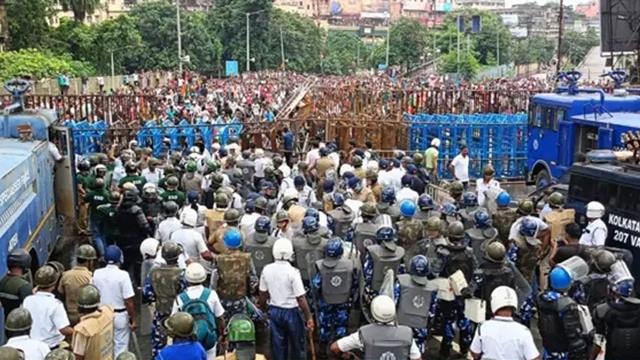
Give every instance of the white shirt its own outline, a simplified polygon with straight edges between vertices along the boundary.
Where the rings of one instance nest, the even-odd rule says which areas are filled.
[[[112,173],[112,186],[118,186],[120,180],[126,176],[126,172],[124,168],[124,166],[120,165],[115,167]]]
[[[218,295],[215,290],[211,289],[209,296],[206,301],[216,318],[221,317],[225,312]],[[196,285],[194,286],[190,286],[186,288],[186,292],[190,299],[195,299],[199,298],[204,290],[204,285]],[[179,311],[184,304],[183,303],[180,296],[178,296],[174,302],[171,314],[174,314]]]
[[[33,321],[33,325],[30,332],[31,339],[43,341],[51,348],[59,345],[64,340],[64,336],[58,330],[71,326],[62,302],[54,297],[52,293],[39,291],[35,294],[29,296],[24,299],[22,307],[26,309],[30,312]]]
[[[470,349],[473,353],[482,354],[483,358],[498,360],[532,360],[540,355],[536,347],[529,329],[507,317],[497,317],[487,321],[479,325],[475,333]]]
[[[255,231],[254,227],[257,220],[261,215],[259,213],[255,212],[254,213],[250,213],[243,215],[240,221],[239,226],[240,229],[246,237],[248,237],[255,232]]]
[[[170,240],[172,234],[177,230],[182,228],[182,225],[179,220],[175,217],[169,217],[164,220],[159,224],[154,237],[162,244],[164,242]]]
[[[608,235],[608,230],[605,223],[600,219],[596,219],[588,224],[579,240],[579,244],[589,246],[604,246],[606,239]]]
[[[261,178],[265,177],[264,173],[264,169],[272,162],[269,158],[263,157],[259,158],[254,161],[254,167],[255,171],[254,176]]]
[[[338,172],[340,164],[340,156],[337,152],[333,152],[327,155],[327,157],[333,161],[333,167],[335,172]]]
[[[378,173],[378,183],[384,188],[391,186],[392,186],[392,180],[390,174],[387,170],[380,170]]]
[[[116,265],[111,264],[103,268],[95,270],[92,281],[92,284],[96,286],[100,292],[101,297],[100,301],[102,305],[109,305],[115,310],[125,309],[125,300],[134,297],[135,295],[130,277],[127,271],[122,270]]]
[[[202,234],[193,228],[183,228],[175,231],[171,236],[171,240],[174,241],[183,247],[184,252],[188,258],[200,259],[200,254],[208,250]]]
[[[294,180],[291,178],[284,178],[281,184],[280,185],[279,191],[280,197],[281,198],[286,190],[295,188]]]
[[[410,200],[416,204],[417,206],[418,197],[419,199],[419,194],[415,191],[413,190],[409,187],[404,187],[399,191],[397,192],[396,196],[396,200],[399,205],[403,200]]]
[[[278,168],[278,170],[280,170],[285,178],[287,178],[291,176],[291,169],[284,161]]]
[[[162,170],[156,168],[154,172],[150,172],[149,168],[146,168],[142,170],[141,175],[143,177],[146,179],[146,183],[152,183],[156,185],[158,185],[159,181],[163,176],[162,175]]]
[[[364,345],[361,339],[359,332],[355,332],[347,336],[337,340],[337,345],[341,352],[348,352],[356,349],[360,350],[364,350]],[[414,360],[421,359],[421,354],[414,340],[413,340],[410,348],[409,359]]]
[[[469,181],[469,174],[468,172],[470,159],[469,156],[462,156],[462,154],[459,154],[452,160],[451,165],[454,169],[454,174],[455,178],[463,182]]]
[[[8,339],[6,346],[14,348],[23,351],[25,356],[25,360],[44,360],[46,356],[50,351],[50,349],[48,345],[42,341],[31,339],[29,335],[22,336],[18,336]]]
[[[316,162],[320,157],[318,148],[316,148],[311,150],[307,153],[305,161],[307,164],[310,169]]]
[[[353,212],[356,216],[360,216],[360,209],[363,204],[363,202],[359,200],[353,199],[346,199],[345,202],[345,206],[349,207]]]
[[[477,179],[476,185],[478,204],[480,206],[485,206],[485,202],[486,198],[485,192],[492,189],[496,191],[500,189],[500,184],[496,179],[492,179],[487,183],[484,182],[484,179],[480,178],[481,179]]]
[[[48,142],[48,150],[51,157],[55,162],[59,161],[63,158],[59,151],[57,147],[54,143],[50,142]]]
[[[510,229],[509,236],[509,240],[513,240],[517,239],[521,236],[519,232],[520,225],[524,217],[520,217],[513,223]],[[538,229],[536,235],[541,232],[549,228],[548,224],[541,219],[537,217],[531,216],[527,216],[538,224]]]
[[[317,201],[315,192],[307,185],[305,185],[303,189],[303,190],[298,192],[298,200],[299,198],[298,204],[306,208],[312,207],[312,204]]]
[[[305,295],[305,291],[299,270],[295,268],[287,261],[278,260],[273,263],[266,265],[263,269],[260,279],[259,286],[259,290],[265,292],[269,292],[269,305],[287,309],[297,308],[298,304],[296,298]]]
[[[393,169],[389,171],[390,185],[394,188],[396,193],[400,191],[402,188],[402,178],[405,174],[405,172],[400,168],[396,168],[394,167]]]

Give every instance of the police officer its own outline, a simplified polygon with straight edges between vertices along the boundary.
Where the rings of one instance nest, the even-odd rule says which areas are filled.
[[[223,254],[229,250],[224,246],[224,236],[226,232],[233,228],[238,229],[239,224],[241,216],[240,212],[236,209],[231,208],[231,209],[226,210],[223,216],[224,223],[216,229],[210,237],[209,246],[217,254]]]
[[[565,201],[565,196],[558,192],[554,192],[549,195],[548,200],[550,211],[544,214],[543,219],[549,226],[551,233],[551,239],[557,241],[565,238],[565,226],[573,222],[575,218],[575,209],[564,209]]]
[[[138,170],[137,165],[133,162],[129,162],[125,164],[126,177],[121,178],[117,186],[122,189],[125,183],[132,183],[137,189],[140,194],[143,187],[146,182],[146,179],[138,174]]]
[[[446,229],[450,223],[463,220],[459,213],[458,208],[454,203],[447,202],[442,205],[441,212],[441,218],[443,221],[443,225]]]
[[[576,302],[566,294],[574,282],[573,275],[570,270],[560,264],[555,267],[549,274],[550,289],[544,291],[538,296],[537,303],[539,314],[539,327],[545,352],[544,360],[570,359],[574,360],[587,359],[587,344],[582,335],[582,328]],[[566,261],[580,261],[587,269],[587,265],[581,258],[574,257]]]
[[[170,239],[173,233],[183,227],[180,221],[177,217],[178,211],[179,209],[177,203],[173,201],[167,201],[163,203],[163,213],[164,219],[159,223],[154,236],[161,244]]]
[[[313,217],[309,216],[304,218],[302,226],[302,234],[295,235],[293,239],[293,243],[295,258],[295,265],[300,271],[304,283],[307,285],[311,277],[311,269],[316,260],[322,259],[325,247],[329,239],[329,234],[321,229],[317,220]]]
[[[344,239],[352,224],[356,216],[355,212],[349,207],[345,205],[345,198],[343,194],[338,192],[334,192],[332,196],[332,204],[333,210],[329,211],[328,215],[333,219],[334,225],[333,234]],[[362,206],[361,211],[362,213]]]
[[[438,274],[442,277],[448,278],[454,275],[458,271],[462,272],[467,283],[469,283],[473,272],[476,267],[475,260],[472,249],[466,246],[464,239],[464,225],[459,221],[455,221],[450,223],[447,230],[449,242],[444,246],[435,250],[443,264],[442,271]],[[435,316],[441,316],[443,320],[443,337],[440,350],[440,355],[445,358],[449,357],[453,340],[455,335],[454,325],[455,323],[460,331],[460,351],[463,355],[468,351],[473,335],[472,323],[464,316],[464,296],[457,295],[453,300],[438,299],[438,314]],[[470,293],[470,288],[466,291]]]
[[[109,245],[114,244],[119,235],[119,230],[117,214],[118,206],[121,200],[121,193],[117,191],[112,191],[109,195],[109,199],[108,203],[98,206],[96,210],[99,215],[100,220],[99,221],[101,228],[101,233],[104,235],[105,247]]]
[[[383,282],[387,269],[392,269],[395,275],[404,271],[403,259],[405,255],[404,248],[396,244],[396,234],[394,229],[389,226],[381,226],[376,233],[376,243],[366,247],[363,268],[364,285],[362,294],[364,305],[365,305],[363,310],[367,311],[367,308],[373,298],[377,296]]]
[[[226,320],[238,313],[244,313],[247,307],[245,298],[251,295],[257,287],[258,279],[255,274],[251,254],[243,251],[242,250],[243,243],[240,231],[236,229],[231,229],[224,234],[224,245],[228,251],[215,257],[216,269],[212,277],[212,288],[216,289],[223,306],[226,310]]]
[[[154,229],[158,226],[159,218],[161,213],[162,207],[162,201],[158,194],[157,187],[154,183],[148,183],[143,186],[141,207],[149,223],[151,228]]]
[[[8,272],[0,281],[0,302],[4,311],[5,317],[13,310],[21,306],[24,299],[28,296],[32,294],[32,287],[30,282],[25,279],[32,260],[28,252],[21,248],[14,248],[8,256],[7,261]]]
[[[29,311],[33,320],[33,324],[30,334],[33,339],[39,340],[44,342],[52,349],[57,348],[66,336],[72,336],[73,330],[70,325],[63,303],[54,297],[53,292],[59,277],[56,269],[49,265],[45,265],[37,270],[35,276],[35,283],[38,288],[36,293],[25,298],[23,302],[22,307]]]
[[[398,205],[396,205],[396,197],[395,190],[392,186],[388,186],[383,189],[381,197],[381,201],[377,203],[378,213],[389,215],[394,222],[399,220],[400,216],[400,210]]]
[[[44,360],[50,349],[48,345],[42,341],[33,339],[30,336],[30,332],[33,322],[29,311],[23,308],[16,308],[9,313],[5,322],[5,328],[8,340],[6,346],[8,346],[22,351],[25,355],[25,359]]]
[[[407,359],[416,360],[421,359],[421,353],[412,337],[412,332],[411,328],[401,325],[395,325],[396,315],[396,308],[393,300],[389,297],[385,295],[379,295],[371,302],[371,311],[374,322],[362,327],[357,332],[342,338],[331,344],[331,350],[334,354],[338,355],[356,350],[360,350],[364,352],[364,359],[368,360],[379,359]]]
[[[465,235],[469,241],[469,243],[472,248],[478,264],[482,264],[484,261],[484,248],[493,241],[497,239],[498,231],[492,226],[492,222],[489,214],[486,209],[480,208],[473,213],[473,227],[465,231]]]
[[[256,348],[255,344],[256,340],[256,330],[254,324],[249,317],[243,314],[236,314],[231,319],[228,326],[228,333],[227,338],[230,349],[223,355],[216,358],[216,360],[266,360],[265,356],[260,354],[256,354]]]
[[[506,248],[509,244],[509,234],[511,227],[516,220],[518,216],[515,209],[508,206],[511,204],[511,197],[507,191],[501,191],[496,198],[496,203],[497,207],[496,211],[493,215],[493,225],[498,231],[498,238]]]
[[[248,186],[247,191],[253,191],[253,178],[255,171],[255,163],[251,159],[251,150],[243,150],[242,153],[242,158],[236,162],[236,167],[241,170],[243,175],[243,179],[245,186]]]
[[[495,241],[487,245],[484,251],[484,260],[474,272],[472,277],[472,281],[470,287],[473,295],[485,301],[486,305],[491,303],[491,295],[494,290],[500,286],[506,286],[513,289],[516,289],[516,276],[513,270],[506,262],[506,250],[504,246],[501,242]],[[490,307],[487,310],[487,319],[492,315]]]
[[[403,247],[406,251],[405,259],[408,267],[408,265],[414,255],[419,253],[419,242],[423,237],[424,229],[422,223],[414,217],[416,213],[416,204],[411,200],[403,200],[400,204],[400,210],[402,218],[400,222],[397,223],[398,233],[398,244]]]
[[[178,293],[180,293],[185,286],[183,271],[178,265],[178,259],[182,251],[178,244],[172,241],[163,242],[161,253],[166,265],[157,266],[152,269],[144,285],[143,296],[144,301],[149,302],[155,302],[156,307],[153,320],[152,331],[152,350],[154,357],[166,345],[167,335],[163,325],[164,321],[168,318],[171,312],[173,303]]]
[[[208,261],[212,260],[212,256],[208,249],[203,237],[202,233],[196,230],[198,215],[196,211],[188,207],[183,213],[182,218],[182,228],[174,231],[170,238],[181,246],[186,256],[192,261],[199,261],[204,260]]]
[[[271,229],[271,223],[268,217],[264,216],[260,216],[256,221],[254,226],[255,230],[252,235],[248,236],[245,245],[245,249],[250,255],[258,278],[259,278],[264,267],[268,264],[273,262],[272,249],[273,245],[276,240],[276,238],[270,235]]]
[[[456,206],[462,206],[463,202],[462,200],[462,196],[464,191],[464,185],[459,181],[454,181],[449,185],[448,190],[450,196],[453,200]]]
[[[91,190],[86,193],[85,200],[89,207],[89,223],[92,234],[93,241],[101,257],[104,254],[105,242],[102,230],[102,226],[100,222],[101,218],[100,214],[97,209],[101,205],[106,204],[109,200],[109,193],[105,187],[104,180],[98,177],[95,181]]]
[[[138,249],[141,242],[152,234],[150,226],[142,209],[138,204],[139,198],[134,191],[128,190],[124,192],[122,201],[118,208],[117,218],[118,222],[118,226],[121,230],[116,243],[122,250],[124,255],[125,263],[122,264],[123,268],[134,274],[134,279],[138,279],[140,276],[139,272],[142,259]]]
[[[375,220],[378,216],[378,212],[375,203],[369,202],[363,204],[360,210],[360,213],[362,221],[355,224],[353,228],[352,238],[352,242],[360,255],[360,259],[361,265],[364,261],[364,258],[366,246],[374,244],[376,239],[376,233],[379,227]],[[348,236],[345,240],[349,240]]]
[[[416,212],[415,219],[421,221],[425,226],[428,219],[434,216],[440,218],[441,214],[436,208],[435,204],[431,196],[427,194],[421,194],[418,199],[417,205],[419,210]]]
[[[462,196],[462,205],[459,209],[459,214],[466,229],[473,227],[473,216],[475,211],[479,209],[477,195],[473,192],[465,192]]]
[[[603,249],[598,249],[592,254],[591,269],[588,279],[584,284],[585,301],[590,310],[594,311],[596,307],[607,299],[609,282],[608,281],[608,277],[611,271],[611,267],[617,260],[614,254],[607,250]]]
[[[93,285],[88,284],[82,287],[78,292],[78,307],[81,317],[79,322],[74,328],[74,332],[72,342],[72,348],[77,360],[92,359],[106,359],[111,358],[113,353],[114,321],[114,312],[110,306],[100,306],[101,298],[99,290]]]
[[[607,225],[601,219],[605,213],[605,209],[603,205],[595,200],[587,204],[586,215],[588,222],[588,224],[579,242],[580,244],[588,246],[604,246],[608,233]]]
[[[25,356],[23,352],[20,350],[7,346],[2,346],[4,347],[0,347],[0,358],[4,359],[5,360],[25,360]],[[73,360],[75,359],[71,359],[69,360]]]
[[[215,205],[213,209],[209,209],[205,211],[205,217],[206,221],[205,226],[205,235],[209,243],[213,243],[213,236],[216,231],[224,224],[224,217],[225,213],[229,206],[229,198],[226,193],[221,192],[216,194],[215,199]]]
[[[167,178],[165,184],[166,190],[162,192],[161,197],[163,201],[173,201],[177,203],[180,208],[184,205],[186,198],[184,192],[178,190],[179,182],[177,177],[172,175]]]
[[[358,272],[352,260],[347,258],[342,258],[344,250],[340,238],[333,238],[326,245],[324,258],[315,262],[316,271],[311,282],[311,287],[317,302],[317,316],[320,334],[320,344],[328,345],[337,338],[346,336],[350,309],[352,304],[356,298],[359,285]]]
[[[413,332],[413,337],[422,354],[426,348],[426,341],[428,333],[428,316],[433,294],[434,287],[428,287],[428,276],[430,275],[428,259],[423,255],[415,255],[410,261],[408,274],[398,274],[394,291],[397,298],[397,321],[399,325],[403,325],[411,327]]]
[[[421,242],[419,248],[420,254],[425,254],[432,267],[437,257],[437,253],[436,251],[439,247],[444,246],[448,243],[447,239],[443,235],[443,227],[445,226],[443,222],[439,217],[433,216],[427,220],[425,227],[425,237]],[[439,270],[435,272],[439,274]]]
[[[66,307],[71,325],[75,325],[78,321],[79,317],[77,305],[77,297],[79,289],[85,285],[90,283],[92,278],[93,263],[97,258],[96,250],[90,245],[80,245],[77,251],[76,260],[77,265],[73,268],[63,273],[57,288],[59,294],[64,297]]]
[[[637,335],[640,331],[640,300],[635,296],[634,287],[635,282],[624,262],[618,260],[611,268],[611,273],[609,286],[610,296],[607,302],[597,306],[594,316],[595,335],[594,340],[594,348],[590,359],[594,359],[602,350],[606,340],[605,360],[624,360],[637,358],[640,346]]]
[[[266,266],[263,270],[260,280],[259,291],[260,291],[259,302],[261,309],[266,310],[267,298],[269,298],[269,325],[271,333],[271,353],[274,360],[297,359],[306,359],[305,351],[304,320],[300,313],[302,309],[306,322],[307,331],[312,332],[314,327],[314,322],[305,295],[305,291],[299,271],[291,265],[294,251],[290,240],[281,237],[274,243],[273,252],[275,262]]]
[[[202,177],[197,171],[197,164],[193,161],[188,161],[185,168],[186,172],[181,179],[181,188],[187,193],[192,191],[200,194],[201,191]]]
[[[366,172],[367,189],[368,188],[374,196],[374,202],[380,201],[383,188],[381,184],[378,181],[378,174],[376,169],[370,168]]]
[[[207,359],[207,354],[201,343],[194,339],[194,318],[189,314],[185,312],[177,312],[166,319],[166,321],[162,324],[173,339],[173,344],[159,350],[158,355],[154,358],[165,360],[202,360]]]
[[[119,268],[119,265],[123,263],[122,252],[116,245],[112,245],[106,248],[105,255],[106,267],[98,269],[94,272],[92,283],[99,291],[101,304],[112,308],[114,312],[114,319],[113,348],[115,357],[128,349],[131,331],[135,331],[137,322],[135,303],[135,295],[132,282],[129,273]]]

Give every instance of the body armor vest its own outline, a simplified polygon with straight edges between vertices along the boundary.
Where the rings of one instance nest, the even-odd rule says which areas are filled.
[[[355,217],[355,215],[351,209],[345,206],[342,206],[338,208],[331,211],[327,214],[334,219],[335,224],[335,228],[334,235],[343,238],[353,221]]]
[[[321,237],[317,234],[307,234],[294,238],[293,244],[295,257],[296,266],[300,271],[301,276],[304,281],[310,280],[310,275],[309,265],[324,257],[324,250],[327,242],[326,238]]]
[[[480,264],[484,263],[484,256],[486,245],[495,240],[498,236],[498,232],[495,228],[491,227],[483,229],[477,228],[474,227],[465,231],[465,235],[469,238],[469,244],[473,250],[474,256],[479,265]]]
[[[274,244],[276,239],[270,236],[265,239],[267,240],[263,242],[259,242],[255,240],[255,232],[248,240],[245,245],[246,250],[250,253],[258,277],[259,277],[264,267],[274,261],[272,251],[273,244]]]
[[[98,311],[81,317],[80,321],[74,328],[74,338],[76,333],[82,336],[86,339],[86,345],[84,355],[86,359],[95,359],[108,360],[113,359],[114,329],[113,325],[114,317],[114,313],[110,306],[101,306]]]
[[[371,255],[373,263],[373,271],[371,283],[372,290],[378,291],[383,283],[385,274],[388,269],[392,269],[397,275],[399,266],[404,256],[405,252],[403,248],[398,246],[395,252],[392,252],[386,249],[383,246],[375,244],[367,247],[366,249]]]
[[[525,239],[520,236],[518,236],[516,240],[516,244],[518,247],[517,256],[517,260],[516,265],[518,269],[528,282],[531,282],[536,267],[538,262],[538,246],[532,246],[526,243]]]
[[[316,265],[320,272],[322,281],[322,297],[327,304],[343,304],[348,302],[351,295],[351,289],[353,281],[353,273],[354,271],[353,262],[347,259],[339,259],[335,267],[330,268],[323,265],[323,260],[317,260]]]
[[[603,310],[606,310],[603,317],[608,329],[606,336],[607,346],[605,360],[624,360],[637,358],[640,351],[640,342],[637,340],[640,339],[640,306],[625,303],[616,305],[604,304],[600,305],[597,309],[598,314]],[[617,305],[624,305],[622,307]]]
[[[411,328],[404,326],[392,326],[376,324],[371,324],[363,326],[359,329],[359,333],[364,349],[364,360],[385,360],[389,359],[408,360],[413,339],[413,334]]]
[[[219,276],[216,290],[222,300],[236,300],[243,299],[247,294],[247,279],[251,270],[250,267],[251,255],[243,252],[235,251],[228,254],[217,255],[216,260]]]
[[[378,225],[370,222],[366,222],[364,223],[359,223],[355,225],[353,243],[358,251],[359,251],[361,264],[364,262],[364,258],[365,250],[367,246],[372,245],[376,243],[376,233],[378,229]]]
[[[426,284],[425,286],[414,283],[411,279],[411,275],[407,274],[396,275],[400,286],[400,297],[397,310],[397,320],[399,325],[404,325],[413,328],[427,328],[428,314],[431,302],[433,291],[427,289]]]
[[[570,306],[576,304],[571,298],[561,295],[559,299],[555,301],[545,301],[540,294],[538,303],[539,314],[539,328],[545,349],[552,352],[565,352],[569,350],[569,344],[565,330],[564,324],[560,314]]]
[[[503,244],[507,244],[511,227],[516,220],[518,216],[515,209],[507,208],[499,208],[493,216],[492,221],[493,225],[498,231],[498,236],[500,240]]]
[[[500,286],[507,286],[513,289],[516,289],[515,278],[512,269],[504,265],[487,262],[480,266],[482,273],[481,298],[490,304],[491,300],[491,294],[494,289]]]
[[[150,273],[151,281],[155,295],[156,301],[156,312],[164,316],[170,315],[173,304],[180,289],[180,277],[182,276],[183,270],[175,266],[160,266],[152,269]]]

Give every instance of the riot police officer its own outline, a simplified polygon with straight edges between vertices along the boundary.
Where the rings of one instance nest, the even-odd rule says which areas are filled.
[[[425,343],[428,333],[428,316],[432,298],[434,294],[433,287],[428,286],[429,266],[427,258],[423,255],[415,255],[410,261],[408,274],[398,274],[394,292],[398,296],[397,303],[397,321],[399,325],[403,325],[411,327],[413,331],[413,336],[420,351],[424,352],[426,347]]]
[[[606,225],[602,219],[605,213],[605,209],[603,205],[595,200],[587,204],[586,215],[588,222],[588,224],[579,242],[580,244],[588,246],[602,246],[604,245],[608,235],[608,230]]]
[[[465,192],[462,196],[462,205],[459,209],[459,214],[466,229],[473,227],[474,221],[473,216],[475,212],[478,208],[478,200],[477,195],[473,192]]]
[[[400,219],[400,211],[399,207],[396,203],[396,198],[395,189],[391,186],[387,186],[382,190],[381,201],[377,203],[377,209],[380,214],[385,214],[390,216],[394,222]]]
[[[333,220],[334,224],[333,234],[344,239],[352,224],[354,220],[356,215],[350,207],[345,205],[345,198],[343,194],[338,192],[334,192],[332,196],[332,200],[333,208],[328,214]],[[362,212],[362,206],[361,209]]]
[[[463,205],[462,197],[464,190],[464,185],[459,181],[454,181],[449,185],[448,189],[450,197],[453,199],[455,205],[459,207]]]
[[[422,222],[425,226],[428,219],[434,216],[438,217],[442,216],[440,212],[436,210],[435,204],[431,196],[427,194],[421,194],[418,199],[417,206],[418,206],[418,210],[414,218]]]
[[[609,251],[604,249],[598,249],[592,254],[591,271],[589,274],[588,279],[584,284],[585,301],[590,310],[594,311],[596,307],[607,299],[608,289],[608,278],[612,265],[617,261],[615,255]]]
[[[250,253],[253,264],[255,268],[256,274],[259,278],[263,268],[269,263],[273,262],[272,248],[276,238],[270,235],[271,231],[271,223],[268,217],[262,216],[256,220],[254,227],[255,231],[247,239],[245,246],[246,251]]]
[[[134,162],[130,162],[126,163],[125,166],[126,176],[119,180],[118,186],[122,189],[125,183],[131,183],[136,186],[139,193],[141,193],[143,187],[146,182],[145,178],[139,175],[137,166]]]
[[[139,272],[142,259],[138,249],[141,242],[152,234],[151,229],[142,208],[138,205],[139,197],[134,191],[126,190],[123,195],[122,201],[118,208],[117,216],[119,228],[127,231],[121,231],[119,236],[116,240],[116,244],[122,249],[124,255],[125,261],[122,267],[134,275],[134,280],[140,278]]]
[[[30,338],[30,332],[33,322],[30,312],[23,308],[16,308],[7,315],[5,323],[5,329],[7,333],[8,340],[6,346],[21,350],[24,354],[26,359],[40,360],[44,360],[45,356],[50,352],[50,348],[45,342]]]
[[[419,253],[419,241],[422,239],[424,230],[421,222],[414,218],[416,211],[416,204],[411,200],[403,200],[400,204],[400,209],[402,220],[397,223],[398,233],[398,244],[403,247],[406,251],[405,259],[408,267],[408,265],[414,255]]]
[[[506,286],[513,289],[516,289],[516,275],[513,270],[506,262],[506,250],[504,246],[501,242],[495,241],[486,246],[484,250],[484,258],[486,261],[482,262],[473,274],[471,286],[471,292],[477,297],[485,301],[486,305],[491,303],[491,295],[494,290],[500,286]],[[487,308],[486,319],[490,318],[492,315],[491,309]]]
[[[539,316],[539,327],[545,351],[544,359],[555,360],[567,359],[576,360],[587,359],[587,344],[583,336],[579,313],[575,301],[566,294],[574,282],[574,271],[563,265],[577,263],[586,271],[589,267],[580,257],[573,257],[553,268],[549,275],[550,289],[546,290],[539,295],[537,301]]]
[[[293,245],[295,257],[295,265],[300,271],[304,283],[307,285],[311,277],[310,271],[315,261],[323,258],[325,247],[329,239],[328,233],[320,231],[320,227],[318,221],[313,217],[309,216],[304,218],[302,226],[303,233],[293,237]]]
[[[426,255],[427,259],[428,259],[430,264],[435,260],[437,256],[436,251],[438,247],[445,246],[447,243],[447,239],[443,235],[443,231],[444,223],[439,217],[433,216],[427,220],[425,227],[425,235],[423,239],[419,248],[420,249],[420,253]]]
[[[509,233],[512,225],[516,220],[518,216],[515,209],[508,207],[511,203],[511,197],[507,191],[501,191],[496,198],[496,203],[497,207],[496,211],[493,215],[493,225],[498,231],[498,238],[506,248],[509,243]]]
[[[7,258],[8,273],[0,281],[0,301],[6,317],[11,311],[21,306],[24,299],[28,296],[32,294],[32,287],[29,281],[25,277],[30,268],[32,259],[28,252],[21,248],[14,248]]]
[[[101,233],[103,234],[106,246],[114,244],[119,235],[119,232],[117,212],[118,205],[121,200],[121,193],[113,190],[109,195],[109,200],[107,204],[99,205],[96,209],[100,219]]]
[[[151,228],[154,229],[158,226],[160,214],[162,209],[162,203],[161,199],[158,194],[157,187],[154,183],[148,183],[143,186],[142,197],[142,201],[141,206],[143,211],[146,216]]]
[[[161,254],[167,265],[155,266],[150,272],[144,285],[143,296],[144,301],[149,302],[155,302],[156,306],[152,326],[152,351],[154,356],[166,345],[167,335],[163,323],[169,316],[171,312],[173,303],[178,293],[182,291],[185,285],[183,274],[183,270],[178,267],[178,259],[182,251],[178,244],[173,241],[167,241],[162,244]]]
[[[331,344],[331,351],[337,355],[355,350],[360,350],[364,352],[364,359],[406,359],[417,360],[421,358],[421,354],[415,342],[412,338],[412,332],[411,328],[401,325],[395,325],[396,313],[395,305],[393,299],[385,295],[378,295],[371,303],[371,311],[373,319],[373,323],[361,327],[357,332],[342,338]]]
[[[111,358],[113,351],[114,311],[108,306],[100,306],[100,291],[93,285],[87,284],[78,290],[78,309],[81,317],[79,322],[75,325],[72,342],[72,348],[77,360],[90,359],[100,359]]]
[[[157,359],[174,360],[182,359],[186,360],[207,359],[207,354],[204,348],[198,341],[194,339],[194,331],[195,325],[194,318],[189,313],[183,312],[178,312],[168,317],[164,324],[174,343],[158,351]]]
[[[166,188],[164,192],[160,195],[163,201],[173,201],[177,203],[180,208],[184,205],[186,198],[184,192],[178,190],[179,182],[178,177],[171,175],[166,179],[165,186]]]
[[[379,226],[376,222],[376,220],[378,213],[375,203],[367,202],[362,205],[360,210],[362,221],[354,225],[352,242],[359,253],[361,264],[364,264],[365,247],[375,243],[376,235]]]
[[[486,209],[480,208],[473,213],[473,227],[465,231],[465,235],[468,239],[470,245],[473,250],[477,263],[481,265],[484,261],[484,248],[498,237],[498,231],[492,226],[492,222],[489,214]]]
[[[347,331],[349,315],[351,305],[356,299],[359,282],[358,272],[352,259],[342,257],[344,249],[340,238],[332,238],[326,245],[324,258],[315,262],[316,271],[311,282],[311,287],[317,303],[317,315],[320,332],[320,342],[324,345],[328,345],[337,338],[344,337]]]

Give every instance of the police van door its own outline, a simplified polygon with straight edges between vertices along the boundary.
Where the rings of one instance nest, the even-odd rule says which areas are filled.
[[[51,126],[51,136],[50,140],[55,144],[63,158],[55,164],[54,186],[55,194],[55,201],[57,214],[63,216],[68,220],[72,220],[76,218],[76,210],[77,196],[75,176],[75,156],[73,150],[72,136],[69,128],[61,126]]]

